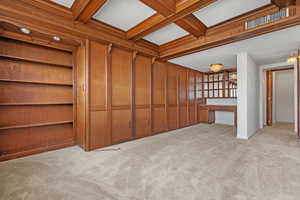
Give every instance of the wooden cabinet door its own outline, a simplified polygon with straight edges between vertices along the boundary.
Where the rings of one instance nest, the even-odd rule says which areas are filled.
[[[112,140],[114,144],[123,142],[128,141],[132,139],[132,123],[131,118],[132,120],[131,110],[113,110],[112,113]]]
[[[180,120],[180,124],[179,122],[180,128],[185,127],[189,125],[188,120],[188,96],[187,91],[188,93],[187,80],[188,77],[187,70],[183,68],[179,70],[179,98],[180,114],[179,112]]]
[[[197,124],[196,123],[197,119],[196,118],[196,85],[195,72],[193,71],[189,71],[188,74],[188,95],[189,113],[189,125]]]
[[[108,73],[107,57],[108,58],[107,46],[96,42],[90,41],[90,77],[89,84],[90,106],[90,123],[89,150],[91,150],[111,145],[111,142],[110,119],[108,119],[107,101]]]
[[[111,80],[112,104],[112,143],[119,143],[125,141],[131,140],[133,138],[132,133],[132,90],[131,92],[132,84],[132,53],[121,49],[116,48],[112,48],[111,55],[111,76],[112,82]]]
[[[171,130],[177,129],[179,126],[179,120],[178,101],[178,89],[179,91],[178,84],[178,70],[177,66],[170,64],[168,64],[168,74],[167,81],[168,79],[167,90],[167,100],[168,106],[167,104],[168,110],[167,116],[168,118],[168,129]]]
[[[153,122],[152,133],[155,134],[163,132],[167,130],[167,121],[166,106],[167,78],[167,68],[164,62],[155,62],[153,66],[153,87],[152,91],[153,99],[153,113],[152,111],[153,118],[152,116]]]
[[[135,61],[135,76],[134,78],[135,82],[134,87],[135,85],[135,138],[139,138],[144,137],[151,135],[151,114],[150,110],[151,96],[151,71],[152,63],[151,58],[146,57],[139,55],[137,55]]]

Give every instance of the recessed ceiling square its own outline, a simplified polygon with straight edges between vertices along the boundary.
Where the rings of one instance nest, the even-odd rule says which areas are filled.
[[[227,20],[245,13],[271,3],[271,0],[219,0],[214,3],[200,10],[193,13],[196,17],[202,21],[205,25],[209,27],[217,24]]]
[[[51,0],[51,1],[66,7],[71,8],[71,7],[75,0]]]
[[[156,13],[154,10],[142,3],[138,0],[108,0],[103,7],[99,10],[97,12],[93,17],[93,18],[106,23],[123,30],[126,31],[143,21],[149,17]]]
[[[143,38],[158,45],[161,45],[177,39],[187,35],[190,34],[178,26],[174,24],[170,24],[150,34]]]

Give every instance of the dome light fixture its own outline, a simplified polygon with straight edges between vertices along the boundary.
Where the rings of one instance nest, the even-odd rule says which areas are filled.
[[[230,78],[233,80],[237,80],[237,73],[234,73],[230,75]]]
[[[288,64],[294,64],[295,63],[297,58],[295,57],[297,56],[289,56],[287,60]]]
[[[19,29],[21,30],[20,31],[24,34],[29,35],[31,32],[31,30],[27,28],[23,27]]]
[[[53,36],[53,40],[58,42],[62,40],[61,39],[59,36]]]
[[[209,68],[210,70],[214,72],[217,72],[222,71],[220,70],[224,67],[223,64],[211,64]]]

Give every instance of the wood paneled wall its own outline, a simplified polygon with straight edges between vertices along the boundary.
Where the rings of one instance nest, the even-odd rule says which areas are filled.
[[[0,160],[5,160],[30,154],[68,146],[75,144],[75,133],[73,129],[73,124],[74,120],[73,113],[73,101],[74,97],[73,86],[73,59],[72,52],[68,52],[17,41],[8,39],[0,38],[0,139]]]
[[[136,52],[109,45],[99,43],[92,41],[87,41],[85,45],[78,50],[77,55],[77,69],[78,78],[77,93],[77,122],[78,144],[88,151],[103,147],[168,131],[184,127],[198,123],[197,118],[197,103],[201,101],[202,96],[197,97],[197,78],[202,77],[202,73],[170,63],[161,61],[154,61],[154,59]]]

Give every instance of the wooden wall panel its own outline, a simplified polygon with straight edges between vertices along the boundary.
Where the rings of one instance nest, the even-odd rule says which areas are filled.
[[[188,74],[186,69],[182,68],[183,69],[179,69],[179,104],[180,108],[179,112],[180,120],[179,126],[181,127],[185,127],[189,125],[189,123],[188,118],[189,120],[188,111]]]
[[[8,154],[20,153],[20,155],[24,155],[19,152],[22,152],[35,149],[37,151],[42,151],[38,148],[48,147],[54,145],[67,144],[71,145],[74,144],[74,137],[73,126],[71,123],[69,124],[51,126],[37,127],[18,129],[0,130],[0,152],[3,154],[0,156],[0,160],[4,160],[9,156],[16,157],[13,155]]]
[[[152,133],[155,134],[167,131],[168,130],[167,121],[166,103],[167,97],[167,71],[168,69],[166,64],[162,62],[155,62],[153,66],[153,87],[152,92],[153,106],[152,121],[153,119],[152,126]]]
[[[77,97],[76,98],[76,104],[77,108],[76,113],[76,121],[77,125],[76,132],[76,141],[79,146],[86,150],[87,150],[86,137],[86,131],[88,122],[87,118],[87,114],[88,110],[87,107],[89,106],[87,97],[86,92],[87,92],[86,87],[86,77],[87,71],[86,73],[87,68],[86,57],[86,53],[87,47],[82,45],[82,46],[77,49],[76,56],[76,68],[77,80],[76,78],[77,83],[76,88],[77,86],[76,93]]]
[[[125,141],[131,140],[133,137],[132,130],[133,126],[132,117],[132,65],[133,56],[132,52],[116,48],[112,48],[111,56],[112,88],[112,143],[119,143]]]
[[[168,130],[174,130],[178,128],[179,128],[178,123],[178,117],[179,113],[178,112],[178,107],[176,106],[168,106],[168,110],[167,114],[168,112],[167,118],[168,116]]]
[[[179,128],[179,102],[179,89],[178,85],[179,85],[178,71],[178,67],[174,65],[170,64],[168,64],[167,87],[167,112],[168,124],[168,128],[169,130],[173,130]]]
[[[102,106],[107,105],[107,99],[106,95],[107,91],[107,65],[106,60],[107,62],[106,56],[107,58],[107,46],[99,43],[94,42],[90,42],[90,104],[91,108],[92,108],[96,106]]]
[[[168,130],[167,123],[167,116],[165,106],[161,106],[163,107],[154,107],[153,110],[153,128],[152,130],[153,134],[161,133],[166,131]]]
[[[0,85],[0,90],[1,94],[0,99],[0,105],[13,104],[58,104],[67,103],[71,104],[73,101],[73,96],[72,87],[66,86],[47,85],[43,85],[27,83],[12,83],[2,82]]]
[[[8,59],[0,58],[0,80],[14,81],[21,82],[47,83],[56,84],[69,85],[73,85],[73,79],[72,68],[58,67],[51,65],[43,64],[28,62],[20,62],[16,60],[12,60]]]
[[[112,104],[113,106],[122,105],[130,106],[131,104],[131,89],[132,71],[131,66],[132,68],[132,53],[121,49],[115,48],[113,48],[112,51],[112,65],[111,63],[112,69]]]
[[[136,109],[136,114],[135,112],[136,118],[136,126],[135,124],[136,129],[135,134],[135,138],[140,138],[148,136],[152,135],[151,134],[151,115],[150,108],[140,108]]]
[[[192,125],[197,123],[196,106],[196,81],[195,72],[191,70],[188,73],[188,96],[189,114],[189,124]]]
[[[90,151],[91,150],[111,145],[112,144],[111,140],[110,121],[108,113],[108,79],[108,73],[109,69],[108,61],[108,50],[107,46],[96,42],[90,41],[90,48],[89,73],[90,77],[89,81],[90,109],[90,116],[89,143],[88,147]]]
[[[90,114],[91,127],[90,128],[90,141],[89,150],[93,150],[99,148],[100,148],[111,145],[111,135],[108,128],[110,119],[107,119],[107,111],[92,111]]]
[[[131,118],[132,120],[132,115],[131,110],[123,109],[125,110],[113,110],[112,113],[112,142],[114,143],[118,143],[126,141],[133,139],[132,132],[132,123]]]
[[[18,41],[7,39],[0,38],[0,43],[0,56],[31,61],[50,64],[66,66],[71,67],[73,66],[72,55],[71,53],[59,50],[49,48]]]
[[[42,105],[38,106],[2,106],[0,110],[0,130],[6,127],[31,125],[48,123],[71,122],[73,121],[73,110],[72,105]]]
[[[145,57],[146,56],[137,55],[135,59],[135,66],[134,64],[135,70],[134,76],[135,98],[135,134],[135,138],[139,138],[152,135],[151,134],[151,112],[150,108],[151,98],[151,74],[152,62],[151,58]]]

